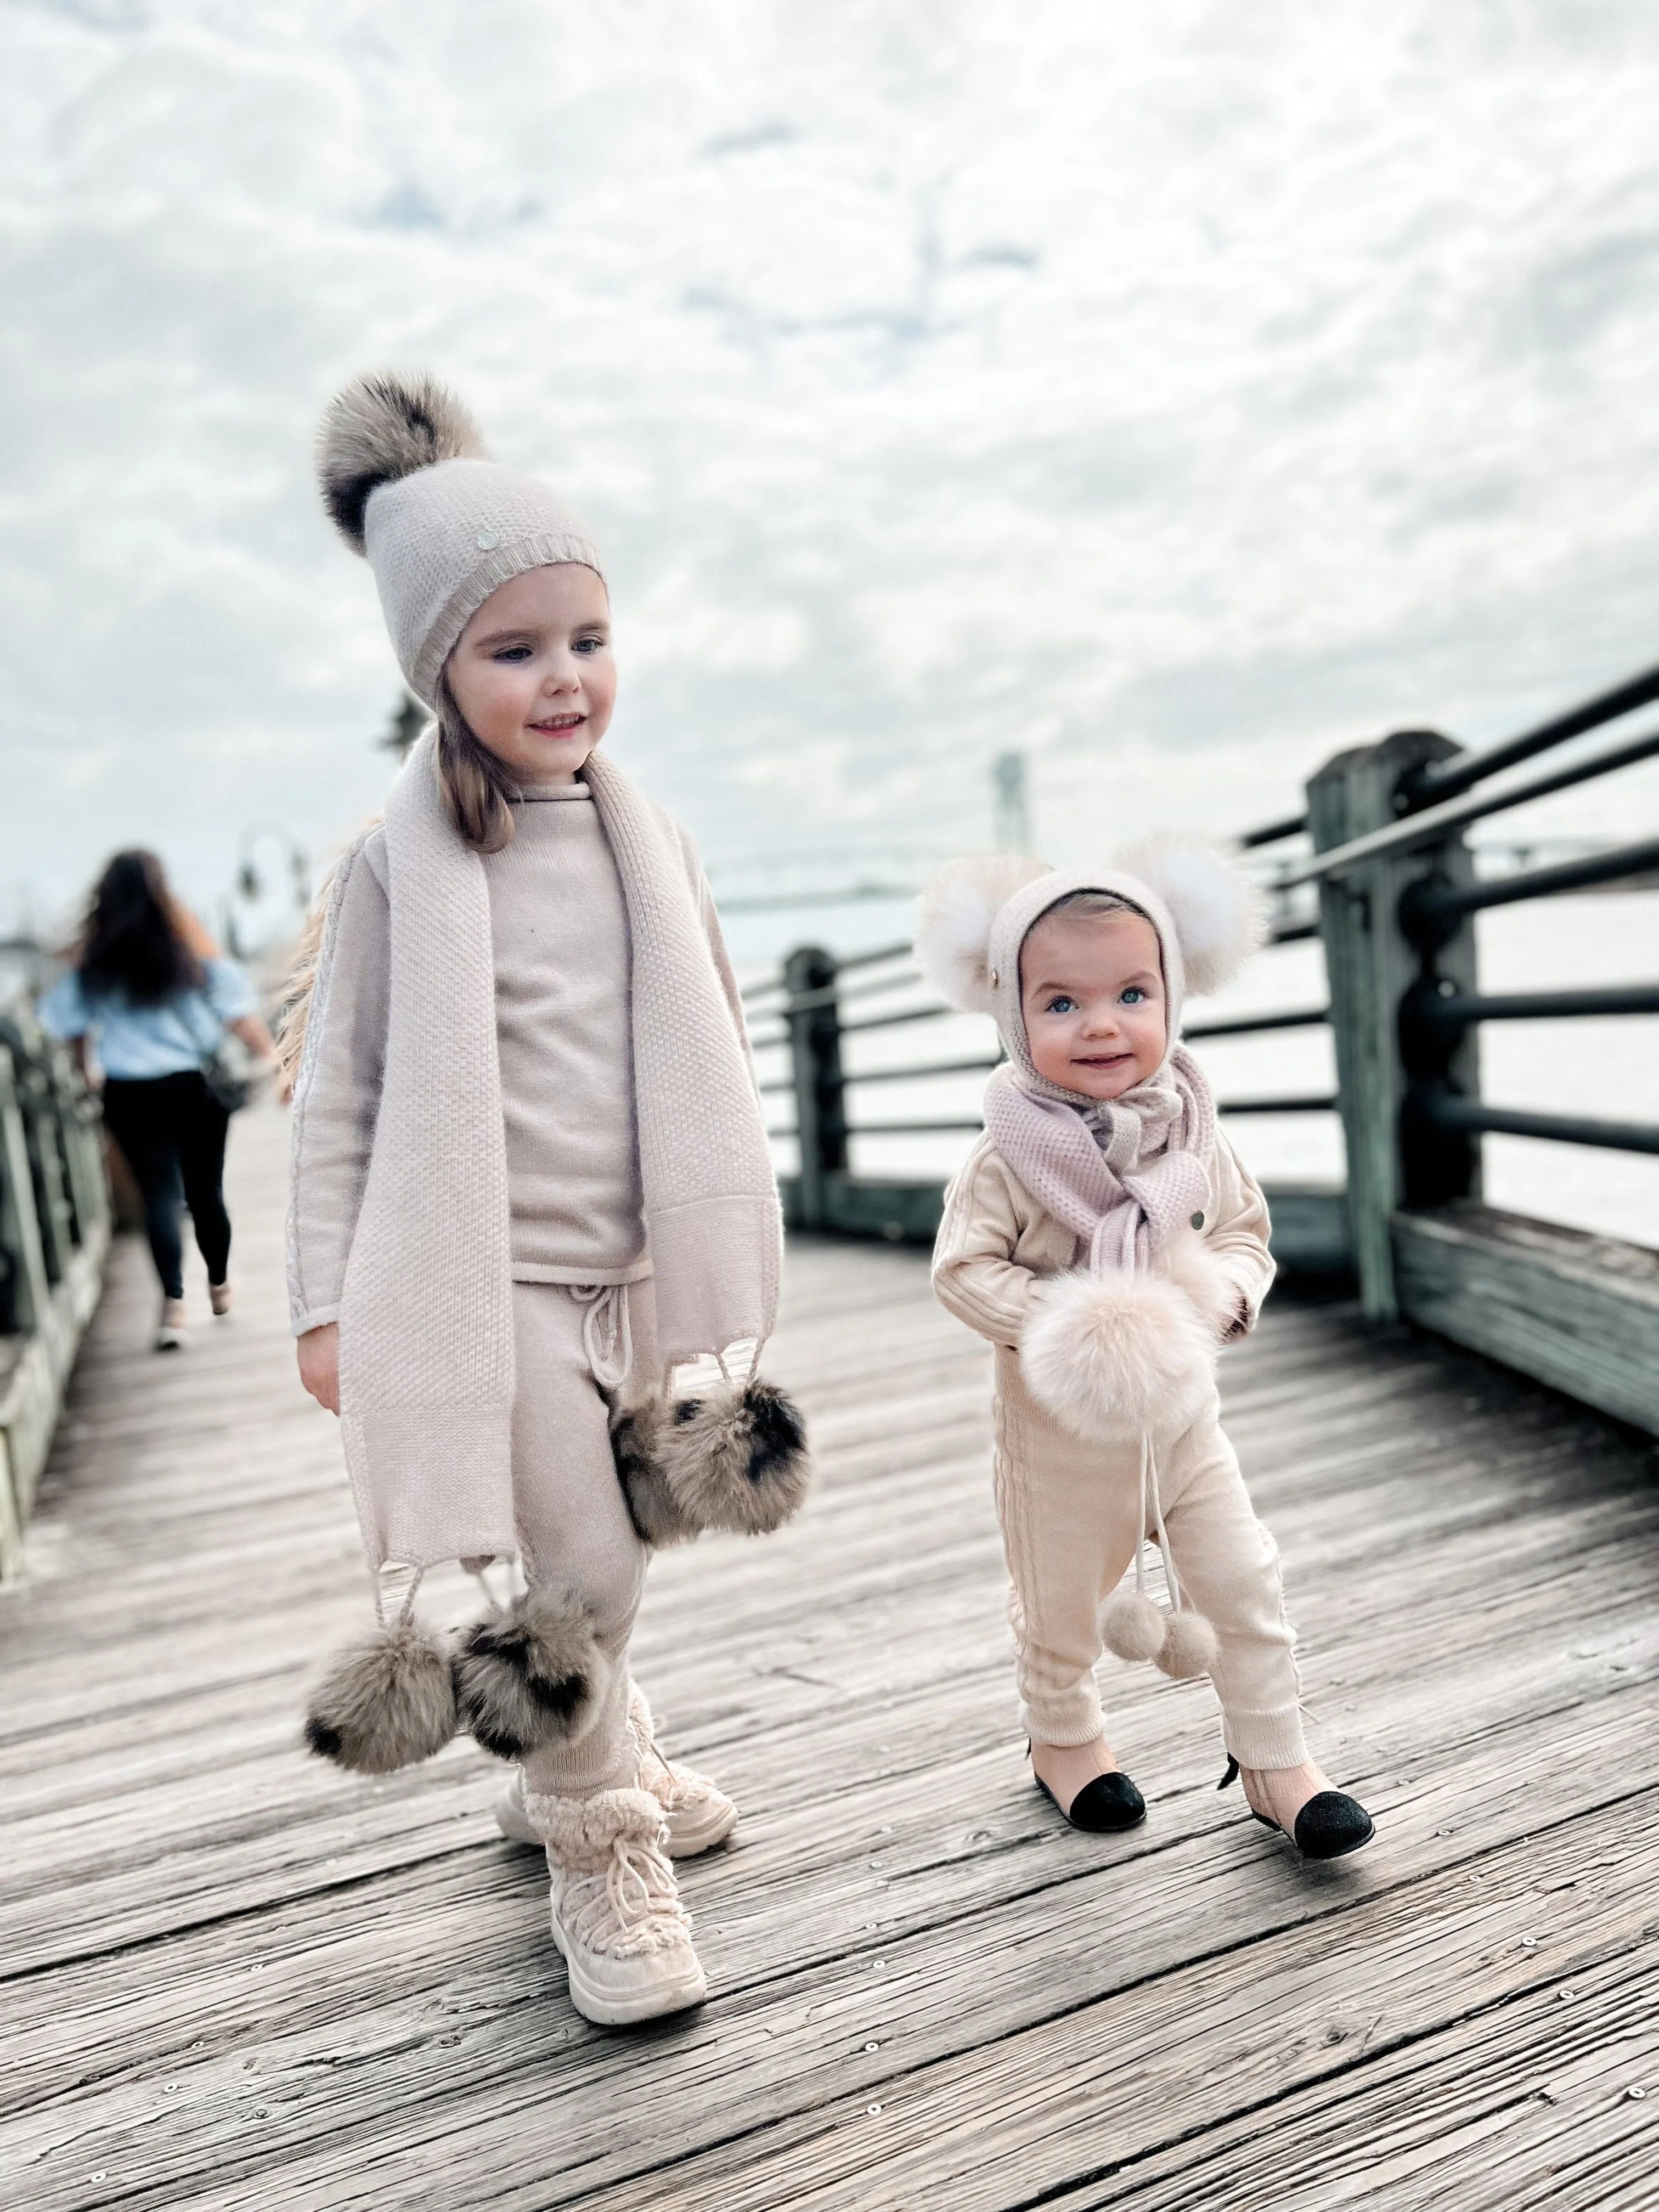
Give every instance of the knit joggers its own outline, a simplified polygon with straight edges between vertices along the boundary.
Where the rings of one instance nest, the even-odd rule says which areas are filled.
[[[573,1589],[590,1610],[601,1650],[613,1667],[611,1686],[594,1724],[579,1741],[532,1753],[523,1761],[526,1789],[537,1794],[573,1798],[634,1785],[639,1752],[627,1723],[629,1692],[628,1648],[651,1553],[633,1528],[615,1468],[607,1429],[607,1408],[593,1376],[590,1351],[595,1322],[609,1328],[625,1304],[635,1377],[655,1374],[654,1305],[650,1282],[604,1293],[609,1310],[596,1313],[596,1294],[562,1285],[517,1282],[513,1285],[517,1384],[512,1430],[514,1498],[522,1558],[531,1587],[551,1584]]]
[[[1139,1447],[1088,1444],[1059,1426],[1024,1389],[1015,1351],[997,1347],[995,1492],[1012,1584],[1010,1604],[1025,1726],[1034,1741],[1060,1746],[1091,1743],[1104,1731],[1093,1668],[1102,1651],[1098,1610],[1132,1561],[1138,1534]],[[1295,1767],[1308,1756],[1300,1722],[1291,1629],[1285,1615],[1276,1547],[1255,1514],[1215,1401],[1186,1432],[1158,1446],[1158,1480],[1165,1525],[1183,1601],[1212,1621],[1220,1648],[1212,1679],[1220,1701],[1226,1751],[1245,1766]]]

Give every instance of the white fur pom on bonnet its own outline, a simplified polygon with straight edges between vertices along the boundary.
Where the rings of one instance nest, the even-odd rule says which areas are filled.
[[[1120,896],[1146,913],[1159,934],[1174,1012],[1186,993],[1206,996],[1224,988],[1265,940],[1265,915],[1258,890],[1231,860],[1217,849],[1197,842],[1158,839],[1141,844],[1101,870],[1056,871],[1025,856],[1006,854],[976,854],[949,863],[926,888],[919,902],[914,945],[921,967],[953,1009],[1003,1018],[1018,1002],[1017,976],[999,972],[998,963],[1016,964],[1020,940],[1049,906],[1077,892],[1099,890]]]
[[[988,949],[992,928],[999,912],[1014,894],[1053,872],[1046,862],[1010,852],[969,855],[947,864],[924,890],[919,901],[915,933],[915,951],[924,972],[951,1006],[959,1011],[994,1015],[994,989],[989,972]]]

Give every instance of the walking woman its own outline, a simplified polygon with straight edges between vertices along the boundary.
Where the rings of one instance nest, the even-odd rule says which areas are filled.
[[[203,1073],[228,1029],[262,1059],[274,1060],[274,1045],[240,969],[220,957],[193,917],[173,899],[156,855],[135,848],[114,855],[94,889],[74,964],[42,1000],[39,1012],[47,1030],[73,1044],[84,1074],[90,1038],[105,1077],[102,1096],[105,1124],[126,1158],[143,1198],[148,1237],[164,1297],[155,1347],[165,1352],[182,1347],[186,1328],[179,1211],[181,1193],[207,1269],[213,1313],[227,1315],[233,1301],[228,1267],[232,1231],[221,1188],[229,1112]]]

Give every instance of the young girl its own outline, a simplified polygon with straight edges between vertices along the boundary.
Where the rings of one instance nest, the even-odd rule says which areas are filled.
[[[154,1346],[157,1351],[178,1351],[187,1339],[179,1208],[187,1205],[197,1243],[206,1265],[211,1311],[222,1318],[231,1311],[234,1291],[228,1274],[232,1231],[222,1188],[229,1115],[202,1071],[227,1030],[237,1035],[256,1056],[270,1062],[276,1049],[240,969],[220,957],[206,933],[169,890],[161,860],[147,849],[116,853],[94,885],[75,962],[43,1000],[38,1011],[47,1030],[73,1044],[84,1075],[91,1045],[105,1074],[101,1098],[104,1122],[131,1170],[143,1200],[147,1235],[163,1299]]]
[[[1067,875],[1006,856],[955,864],[926,894],[917,944],[925,966],[953,1006],[994,1015],[1008,1057],[987,1089],[985,1133],[949,1192],[934,1256],[934,1287],[944,1304],[995,1346],[995,1487],[1009,1571],[1018,1671],[1036,1784],[1074,1826],[1100,1832],[1134,1826],[1146,1808],[1107,1744],[1093,1668],[1103,1646],[1182,1678],[1207,1672],[1219,1696],[1230,1782],[1241,1772],[1251,1810],[1315,1858],[1354,1850],[1373,1832],[1364,1808],[1332,1787],[1307,1754],[1274,1544],[1254,1513],[1219,1417],[1213,1376],[1218,1346],[1252,1327],[1273,1273],[1263,1197],[1221,1134],[1204,1073],[1177,1041],[1184,993],[1219,989],[1253,948],[1258,934],[1249,889],[1215,854],[1172,846],[1146,850],[1132,865]],[[1173,1609],[1159,1608],[1143,1588],[1144,1544],[1154,1536],[1161,1547]],[[1116,1589],[1133,1560],[1133,1587]]]
[[[590,535],[550,488],[490,462],[459,404],[432,382],[373,376],[348,386],[327,411],[319,448],[324,498],[347,541],[369,560],[404,678],[437,720],[414,748],[379,825],[353,845],[337,872],[302,1004],[289,1252],[293,1323],[304,1385],[339,1417],[382,1628],[339,1659],[312,1702],[312,1747],[368,1772],[428,1754],[459,1728],[519,1766],[497,1814],[507,1834],[547,1845],[554,1925],[577,2007],[592,2020],[627,2023],[696,2003],[706,1990],[670,1862],[726,1836],[737,1811],[714,1785],[662,1759],[627,1659],[649,1547],[710,1526],[771,1526],[798,1502],[805,1474],[799,1425],[785,1401],[744,1377],[774,1323],[781,1238],[775,1190],[738,1004],[705,882],[689,838],[600,754],[617,687],[605,580]],[[457,1558],[473,1569],[517,1558],[528,1589],[451,1649],[414,1615],[421,1570]],[[712,1352],[730,1380],[697,1398],[664,1400],[670,1370]]]

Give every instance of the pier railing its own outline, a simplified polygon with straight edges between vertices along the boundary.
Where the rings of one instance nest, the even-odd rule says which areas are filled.
[[[21,1531],[28,1515],[76,1349],[96,1304],[111,1225],[99,1109],[61,1048],[45,1036],[21,998],[0,1006],[0,1579],[15,1572],[21,1560]]]
[[[1189,1024],[1189,1042],[1328,1024],[1335,1049],[1334,1091],[1220,1100],[1221,1114],[1340,1115],[1347,1159],[1346,1188],[1270,1183],[1275,1255],[1291,1270],[1353,1273],[1367,1314],[1424,1324],[1644,1427],[1659,1431],[1659,1255],[1648,1248],[1496,1211],[1482,1202],[1480,1138],[1488,1132],[1647,1154],[1659,1153],[1659,1126],[1620,1116],[1510,1109],[1481,1097],[1479,1035],[1487,1022],[1659,1015],[1659,930],[1654,935],[1656,981],[1632,986],[1488,994],[1479,979],[1473,917],[1481,910],[1599,887],[1659,887],[1659,837],[1496,878],[1479,877],[1464,833],[1471,823],[1659,757],[1659,732],[1651,729],[1539,773],[1511,775],[1522,765],[1659,701],[1657,669],[1494,748],[1470,753],[1436,732],[1406,732],[1335,757],[1309,783],[1306,812],[1249,833],[1240,845],[1268,854],[1305,836],[1314,849],[1273,863],[1277,945],[1319,938],[1328,981],[1326,1003]],[[745,994],[757,1048],[784,1047],[785,1073],[764,1075],[763,1095],[786,1104],[772,1133],[796,1143],[798,1168],[781,1178],[791,1225],[901,1239],[932,1237],[944,1194],[940,1180],[859,1175],[851,1165],[854,1139],[974,1132],[981,1119],[960,1109],[892,1118],[879,1104],[884,1086],[932,1086],[994,1067],[995,1049],[927,1051],[930,1030],[969,1022],[927,994],[907,942],[844,958],[808,945]],[[868,1065],[861,1041],[882,1031],[921,1048]],[[1317,917],[1297,908],[1297,895],[1317,894]]]

